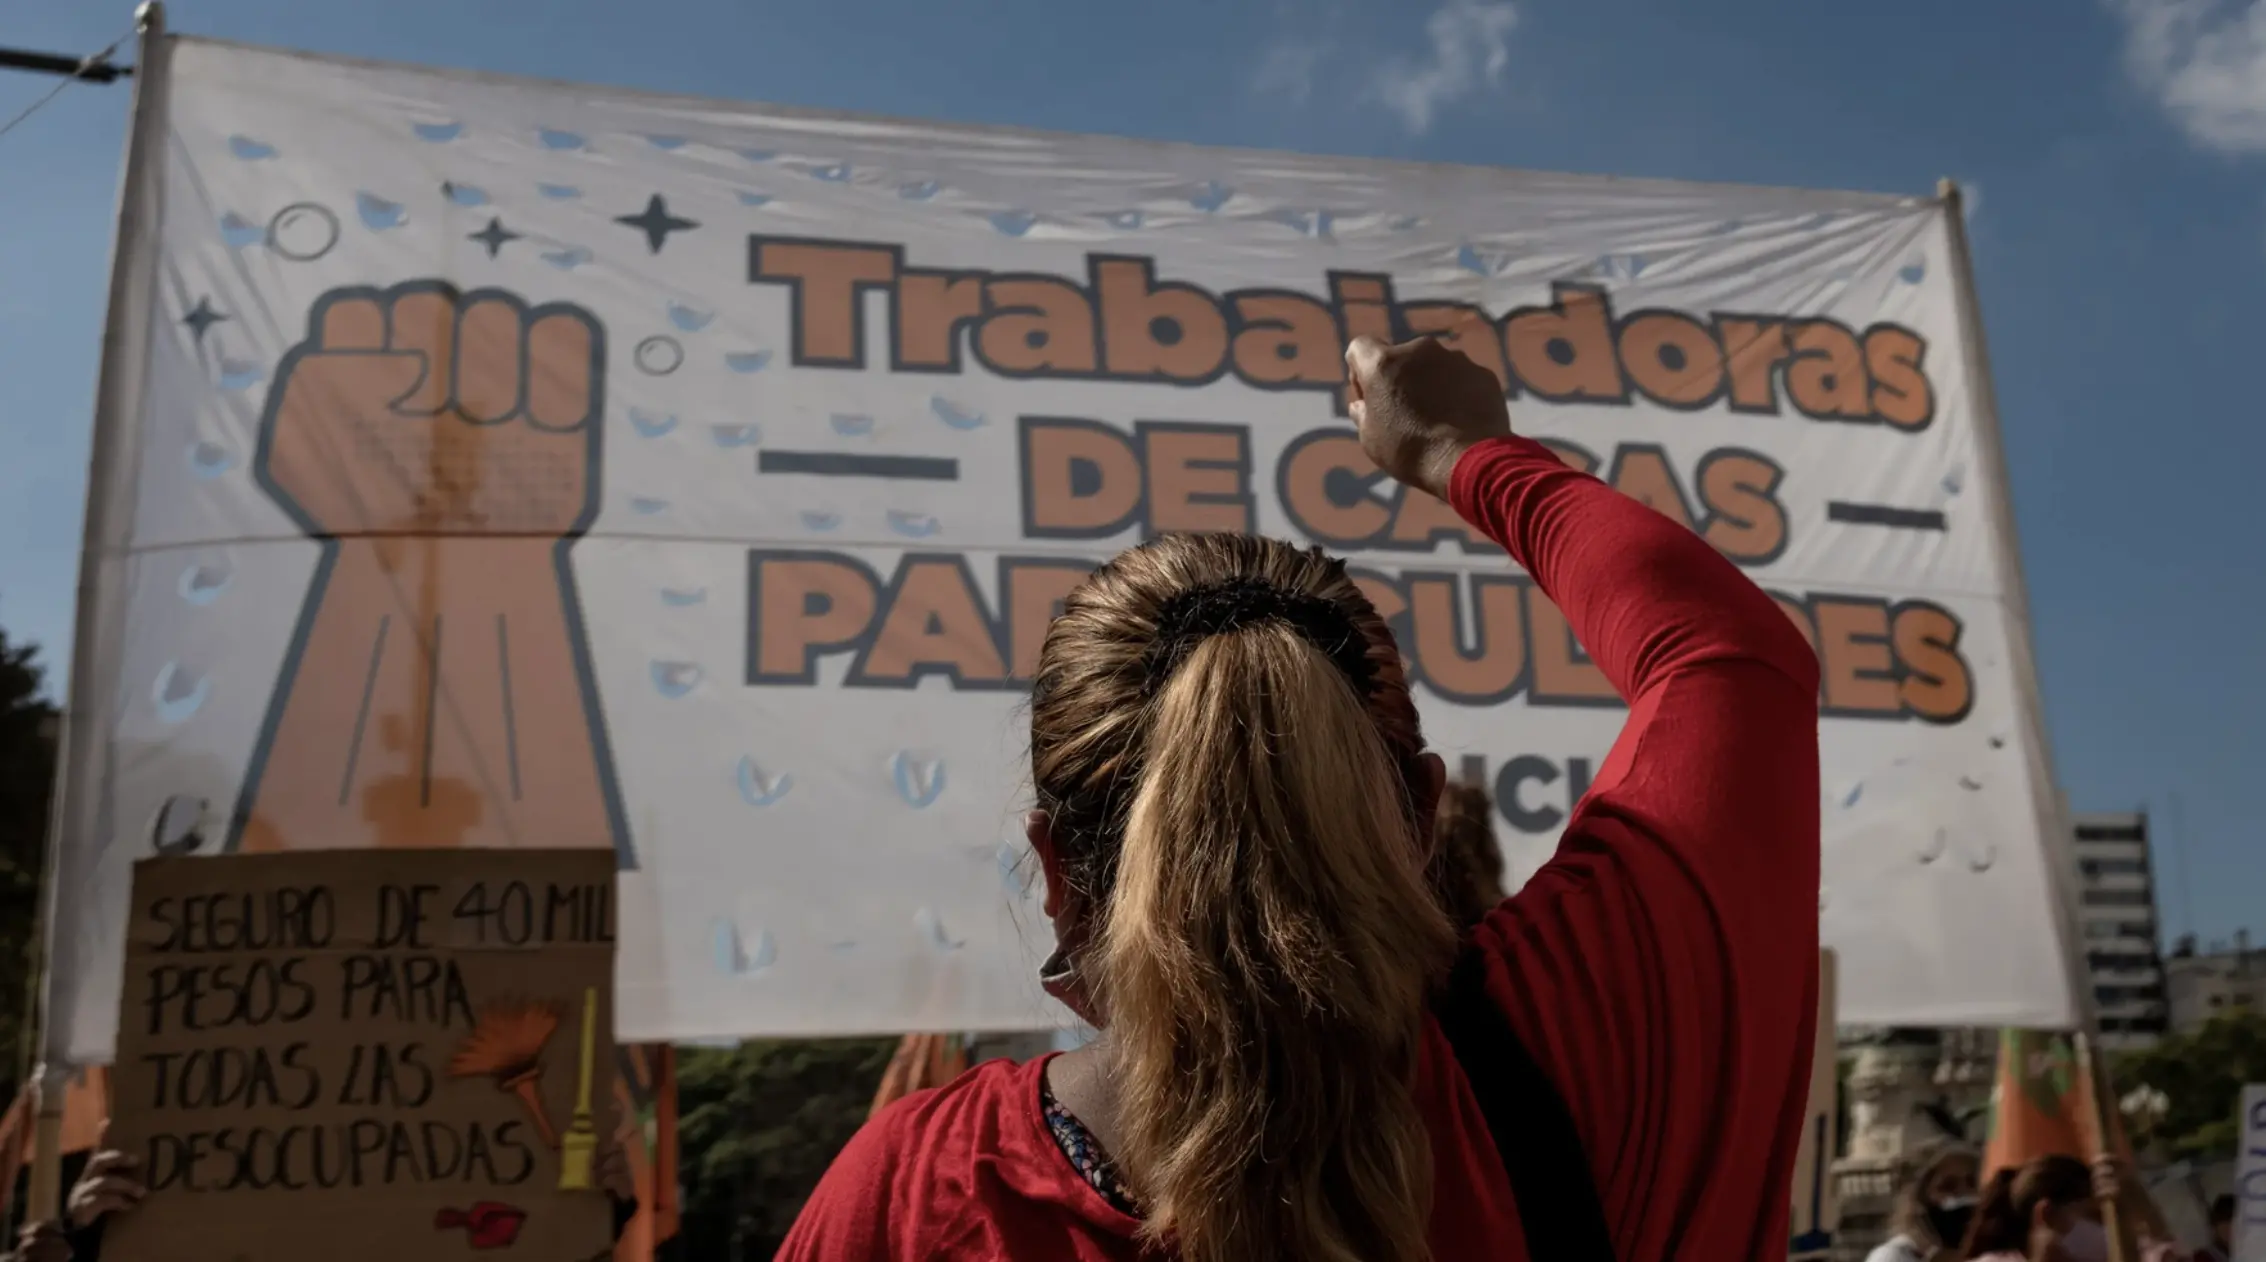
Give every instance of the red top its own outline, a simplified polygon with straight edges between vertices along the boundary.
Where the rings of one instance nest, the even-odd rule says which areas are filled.
[[[1815,1027],[1819,826],[1815,656],[1770,599],[1696,536],[1521,438],[1477,446],[1456,467],[1450,497],[1455,509],[1524,564],[1631,707],[1623,734],[1567,826],[1555,858],[1479,926],[1491,994],[1564,1098],[1581,1135],[1620,1258],[1782,1259]],[[795,1262],[913,1262],[926,1259],[1133,1262],[1135,1221],[1110,1207],[1067,1162],[1040,1115],[1042,1061],[984,1064],[947,1086],[900,1100],[856,1135],[820,1183],[778,1257]],[[1432,1246],[1436,1259],[1528,1259],[1508,1182],[1467,1080],[1429,1017],[1414,1093],[1432,1134],[1436,1166]]]

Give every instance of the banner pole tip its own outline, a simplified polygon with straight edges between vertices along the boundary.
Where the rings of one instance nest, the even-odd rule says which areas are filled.
[[[145,0],[135,9],[135,21],[137,32],[145,34],[163,30],[165,17],[164,6],[161,0]]]

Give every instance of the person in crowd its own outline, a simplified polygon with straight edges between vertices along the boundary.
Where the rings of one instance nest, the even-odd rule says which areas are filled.
[[[2211,1240],[2197,1255],[2198,1262],[2231,1262],[2233,1255],[2233,1229],[2235,1198],[2230,1194],[2222,1194],[2213,1200],[2209,1208],[2208,1219]]]
[[[1505,866],[1492,823],[1493,802],[1486,789],[1471,785],[1449,784],[1443,789],[1438,806],[1430,881],[1458,931],[1474,929],[1506,896],[1503,880]]]
[[[1511,433],[1500,379],[1434,339],[1390,347],[1366,338],[1348,349],[1348,406],[1369,459],[1414,492],[1438,497],[1523,566],[1630,708],[1622,736],[1567,824],[1555,857],[1463,940],[1425,877],[1446,766],[1426,749],[1394,637],[1341,560],[1248,535],[1166,535],[1116,556],[1069,596],[1043,642],[1029,703],[1035,808],[1026,821],[1058,943],[1042,983],[1101,1033],[1085,1048],[1020,1064],[997,1060],[897,1103],[864,1126],[822,1179],[779,1255],[788,1262],[1032,1259],[1359,1262],[1782,1258],[1815,1023],[1819,842],[1816,656],[1774,602],[1693,533]]]
[[[2084,1162],[2068,1156],[2056,1155],[2035,1158],[2022,1166],[2001,1169],[1985,1184],[1961,1256],[1997,1262],[2108,1262],[2110,1241],[2102,1220],[2094,1172]]]
[[[1867,1262],[1954,1262],[1962,1256],[1960,1251],[1977,1204],[1979,1160],[1972,1150],[1956,1145],[1943,1145],[1923,1155],[1901,1186],[1891,1223],[1892,1236],[1868,1255]]]

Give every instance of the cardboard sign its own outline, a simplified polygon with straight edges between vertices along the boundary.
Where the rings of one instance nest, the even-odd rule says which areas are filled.
[[[1832,1162],[1839,1149],[1838,1120],[1837,959],[1831,949],[1820,952],[1817,1028],[1807,1107],[1793,1186],[1790,1256],[1796,1262],[1831,1257],[1839,1218],[1837,1189],[1832,1176]]]
[[[139,1157],[149,1197],[106,1228],[106,1262],[281,1262],[316,1255],[338,1259],[526,1258],[552,1262],[610,1256],[611,1206],[601,1186],[600,1135],[612,1132],[615,857],[611,851],[393,850],[150,859],[135,866],[109,1145]]]

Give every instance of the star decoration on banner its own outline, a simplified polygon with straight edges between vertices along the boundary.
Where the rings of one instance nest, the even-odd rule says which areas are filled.
[[[501,249],[508,242],[519,239],[524,235],[508,230],[503,226],[499,217],[492,217],[490,223],[482,230],[468,235],[468,239],[485,246],[492,260],[498,256]]]
[[[698,228],[698,222],[671,215],[662,196],[654,193],[642,214],[619,216],[615,222],[643,231],[652,254],[660,253],[670,233]]]
[[[213,325],[229,320],[229,316],[214,310],[208,297],[201,297],[196,305],[180,321],[191,329],[194,339],[200,347],[205,335]]]

